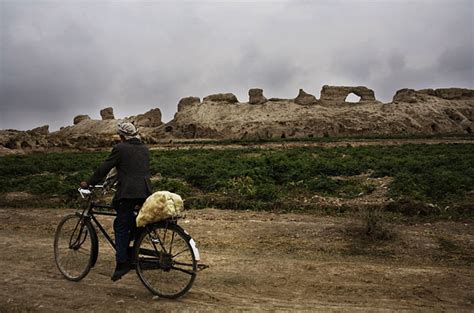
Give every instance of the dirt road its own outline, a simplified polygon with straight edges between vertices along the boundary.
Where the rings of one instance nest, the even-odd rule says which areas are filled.
[[[446,138],[439,138],[387,139],[369,139],[359,138],[361,139],[351,138],[346,140],[320,141],[294,141],[272,142],[255,143],[215,144],[211,141],[204,143],[193,143],[177,141],[170,143],[162,142],[164,143],[150,145],[150,150],[177,150],[200,149],[222,150],[237,149],[287,149],[301,147],[323,147],[327,148],[334,147],[345,147],[350,146],[354,147],[365,146],[372,146],[376,145],[391,146],[410,144],[474,144],[474,137],[448,137]]]
[[[352,217],[334,217],[298,214],[277,214],[265,212],[229,211],[208,209],[187,211],[187,218],[179,223],[196,239],[202,256],[202,262],[210,265],[210,269],[200,272],[193,287],[188,294],[177,300],[155,299],[142,285],[135,273],[130,273],[114,284],[109,278],[114,265],[112,251],[102,239],[98,263],[84,280],[78,283],[66,281],[54,265],[52,247],[54,230],[61,217],[72,211],[64,209],[5,209],[0,209],[0,269],[1,273],[0,296],[0,312],[19,312],[28,311],[51,312],[89,311],[102,312],[137,312],[214,310],[221,311],[237,310],[330,311],[443,311],[472,312],[474,308],[474,222],[442,222],[405,225],[389,225],[395,235],[393,240],[378,243],[364,238],[361,223]]]

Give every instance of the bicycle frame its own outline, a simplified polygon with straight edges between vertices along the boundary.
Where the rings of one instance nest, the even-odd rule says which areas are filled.
[[[114,241],[104,228],[96,217],[96,215],[110,216],[114,216],[118,215],[114,212],[100,211],[95,211],[96,208],[103,209],[112,209],[114,208],[110,205],[99,204],[95,202],[90,201],[89,206],[82,211],[82,213],[76,213],[80,217],[82,217],[92,224],[95,224],[100,231],[104,236],[110,245],[116,250],[116,245]],[[194,241],[191,237],[187,232],[183,230],[185,235],[190,243],[194,253],[199,262],[200,257],[198,249],[197,249]],[[85,195],[90,199],[91,191],[79,188],[80,193],[82,198],[86,199]],[[166,223],[166,229],[169,222],[177,225],[177,219],[171,218],[172,219],[163,220],[162,223]],[[96,240],[96,244],[95,251],[97,251],[93,264],[94,264],[98,256],[98,240]],[[150,236],[149,225],[147,225],[141,229],[149,234],[147,235]],[[200,270],[207,268],[207,265],[199,264],[198,266]],[[159,254],[154,242],[153,244],[156,254]],[[97,185],[96,188],[103,188],[103,185]],[[94,235],[97,237],[97,234]]]
[[[96,217],[96,215],[103,216],[114,216],[118,215],[114,212],[100,211],[93,210],[96,209],[113,209],[113,206],[109,205],[99,204],[91,201],[88,207],[84,209],[81,213],[76,212],[76,214],[97,227],[114,250],[116,250],[116,245],[114,241],[107,231]],[[97,247],[94,248],[95,251],[97,251],[97,256],[94,256],[94,260],[93,265],[95,265],[98,255],[98,239],[97,242]],[[145,227],[142,229],[148,233],[148,229],[149,228]],[[155,246],[155,255],[159,253]],[[173,221],[164,221],[167,223],[171,222],[176,223],[174,219]],[[191,237],[188,238],[191,239]]]
[[[104,236],[108,242],[113,248],[115,250],[116,250],[116,246],[114,241],[96,217],[96,215],[109,216],[116,216],[117,214],[113,212],[95,211],[93,210],[96,208],[109,209],[113,209],[113,207],[109,205],[100,205],[93,202],[91,202],[89,207],[87,210],[83,211],[82,215],[90,220],[92,220],[97,227]]]
[[[95,208],[110,209],[114,208],[110,205],[105,205],[96,203],[91,200],[91,194],[92,194],[91,190],[79,188],[78,190],[80,194],[83,199],[89,199],[90,201],[89,206],[82,211],[81,213],[77,212],[76,213],[79,217],[83,217],[90,222],[91,219],[93,222],[104,236],[113,249],[116,250],[116,246],[114,241],[101,224],[95,216],[95,215],[112,216],[118,215],[114,212],[94,211]],[[104,185],[91,186],[91,187],[98,188],[103,188]]]

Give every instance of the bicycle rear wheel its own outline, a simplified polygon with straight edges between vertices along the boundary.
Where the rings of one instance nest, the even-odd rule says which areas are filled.
[[[191,237],[185,233],[183,229],[174,223],[170,222],[161,222],[146,227],[137,239],[135,251],[136,269],[138,276],[143,283],[152,293],[165,298],[177,298],[185,294],[191,287],[195,279],[197,270],[197,264],[196,257],[190,243]]]
[[[76,214],[71,214],[64,217],[60,222],[56,230],[54,242],[54,256],[56,265],[65,278],[72,281],[79,281],[87,275],[91,268],[97,255],[97,234],[89,221]]]

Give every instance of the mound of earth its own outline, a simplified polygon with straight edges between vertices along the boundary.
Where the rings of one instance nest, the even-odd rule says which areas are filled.
[[[48,124],[28,131],[8,130],[4,130],[0,131],[0,153],[4,155],[7,154],[15,153],[15,150],[30,149],[46,146],[48,145],[49,128]]]
[[[376,100],[373,91],[365,87],[345,87],[323,86],[320,99],[301,90],[295,99],[276,99],[272,98],[267,101],[262,91],[258,88],[259,101],[255,101],[256,88],[249,91],[250,101],[245,103],[223,100],[215,95],[206,97],[201,103],[196,97],[183,98],[180,102],[174,119],[159,130],[160,137],[165,136],[180,138],[252,139],[300,137],[346,136],[369,135],[461,133],[471,133],[474,126],[474,91],[469,89],[452,88],[444,89],[428,89],[417,91],[410,89],[398,90],[391,103],[384,104]],[[358,103],[345,102],[346,97],[353,92],[361,98]],[[227,99],[235,99],[227,94]]]
[[[156,138],[152,136],[156,128],[163,124],[161,120],[162,115],[159,108],[153,109],[143,114],[127,117],[123,119],[115,119],[112,108],[101,109],[102,120],[95,120],[86,115],[79,115],[73,118],[73,125],[64,127],[57,131],[49,133],[47,125],[27,131],[9,130],[0,131],[0,155],[16,154],[25,151],[40,151],[48,149],[77,149],[109,147],[120,140],[117,134],[117,124],[121,121],[129,121],[134,123],[139,129],[141,135],[145,142],[150,143],[156,143]]]

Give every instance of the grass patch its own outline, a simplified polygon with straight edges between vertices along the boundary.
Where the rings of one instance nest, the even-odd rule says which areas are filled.
[[[388,189],[389,194],[396,202],[386,210],[412,216],[445,214],[442,208],[449,206],[450,210],[460,206],[465,214],[472,214],[467,201],[472,193],[474,182],[474,144],[399,145],[398,146],[322,147],[301,147],[282,150],[250,149],[209,150],[203,149],[152,151],[150,167],[152,176],[161,178],[153,181],[153,189],[158,190],[167,190],[181,194],[187,201],[188,205],[200,207],[206,206],[250,209],[310,211],[324,209],[304,202],[301,195],[317,195],[345,198],[353,198],[373,192],[375,187],[367,182],[351,178],[364,173],[370,173],[373,178],[387,176],[394,177]],[[87,179],[93,171],[107,156],[108,152],[90,152],[70,153],[37,153],[28,155],[0,157],[0,194],[11,192],[26,192],[38,195],[57,195],[67,199],[75,193],[79,181]],[[434,203],[436,210],[425,209],[426,203]]]

